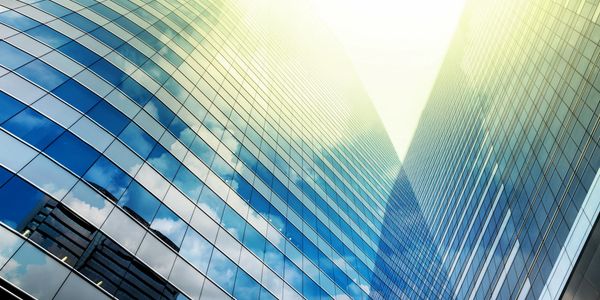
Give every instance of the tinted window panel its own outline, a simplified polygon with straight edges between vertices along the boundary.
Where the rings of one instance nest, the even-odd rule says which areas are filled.
[[[52,141],[65,130],[64,129],[37,112],[29,108],[28,108],[7,121],[2,126],[17,136],[39,149],[43,149]]]
[[[34,59],[32,56],[3,41],[0,41],[0,53],[3,53],[0,56],[0,65],[8,69],[13,70],[29,62]]]
[[[14,229],[20,232],[24,229],[35,214],[44,204],[48,200],[45,194],[41,192],[36,188],[18,177],[12,177],[0,190],[0,204],[2,208],[0,211],[0,220]]]
[[[98,157],[99,153],[90,146],[69,132],[65,132],[47,148],[44,152],[48,153],[51,157],[55,159],[79,176],[83,176],[85,172]]]
[[[7,120],[13,116],[25,107],[25,105],[3,92],[0,90],[0,124]],[[0,52],[2,51],[0,48]]]
[[[104,157],[100,157],[87,172],[83,178],[109,198],[115,201],[122,195],[131,181],[131,178],[114,164]]]
[[[92,107],[102,100],[101,98],[76,81],[71,79],[53,91],[53,93],[65,101],[69,103],[81,111],[85,113]]]
[[[120,200],[119,205],[123,207],[126,211],[130,212],[134,217],[147,226],[150,224],[160,205],[160,202],[145,189],[135,181],[134,181]]]
[[[101,101],[89,111],[88,115],[105,128],[115,135],[118,135],[123,129],[128,124],[129,120],[126,116],[106,102]]]

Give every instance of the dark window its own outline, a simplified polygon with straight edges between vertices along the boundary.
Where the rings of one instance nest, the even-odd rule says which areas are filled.
[[[99,154],[96,150],[69,132],[65,132],[44,151],[76,174],[82,176],[96,159],[98,158]]]
[[[64,131],[64,129],[37,112],[29,108],[12,117],[1,126],[27,142],[39,149],[43,149]]]
[[[36,188],[18,177],[14,177],[0,188],[0,207],[3,207],[0,211],[0,220],[14,229],[21,232],[27,225],[31,219],[43,206],[48,199],[45,194],[41,192]]]
[[[105,101],[100,101],[97,105],[92,108],[88,113],[88,115],[102,126],[115,135],[118,135],[125,127],[129,123],[129,119],[123,114]]]

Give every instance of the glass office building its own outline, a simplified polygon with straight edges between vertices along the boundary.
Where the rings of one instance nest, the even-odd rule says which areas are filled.
[[[427,295],[434,278],[425,274],[417,260],[406,262],[402,257],[418,258],[426,244],[408,240],[412,226],[385,212],[389,203],[419,211],[407,178],[395,181],[401,165],[366,94],[358,88],[346,89],[321,75],[335,59],[322,67],[293,43],[283,43],[287,32],[262,21],[253,1],[236,3],[228,1],[44,0],[40,1],[0,1],[0,280],[2,291],[24,298],[65,299],[145,298],[150,299],[277,299],[340,299],[395,298]],[[394,227],[383,225],[392,218]],[[403,251],[394,244],[401,240]],[[384,229],[390,235],[381,240]]]
[[[599,253],[593,230],[600,207],[599,150],[600,79],[599,70],[600,4],[589,1],[471,1],[445,61],[404,163],[400,162],[369,99],[340,50],[302,3],[264,0],[46,0],[0,1],[0,292],[21,298],[58,299],[230,299],[509,299],[557,298],[594,290],[593,275],[588,272]]]
[[[598,216],[600,197],[599,175],[600,155],[599,138],[600,90],[599,1],[498,1],[470,1],[437,79],[404,163],[405,168],[445,273],[435,274],[455,299],[555,299],[563,296],[569,300],[579,292],[580,299],[598,299],[598,269],[580,286],[582,276],[570,278]],[[597,248],[597,241],[591,240],[591,247]]]

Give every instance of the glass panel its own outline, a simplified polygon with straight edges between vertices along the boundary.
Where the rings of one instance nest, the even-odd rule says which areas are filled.
[[[186,168],[182,166],[177,173],[172,183],[179,188],[184,194],[194,201],[200,196],[200,193],[204,184],[193,174]]]
[[[63,53],[68,56],[85,66],[89,66],[100,58],[97,54],[89,50],[77,42],[73,41],[60,47],[59,50]]]
[[[131,181],[131,178],[114,164],[104,157],[100,157],[88,171],[84,176],[84,179],[110,199],[116,202],[123,193]]]
[[[174,119],[168,128],[170,131],[182,141],[182,143],[188,146],[191,144],[193,140],[196,135],[179,117],[175,117]]]
[[[0,239],[3,243],[0,243],[0,267],[2,267],[25,241],[22,238],[18,236],[4,227],[0,225]]]
[[[137,249],[145,233],[142,227],[125,214],[119,209],[114,209],[103,225],[102,230],[112,238],[121,244],[131,252],[134,253]]]
[[[105,198],[101,196],[84,183],[80,181],[76,185],[67,195],[62,202],[90,222],[98,227],[101,226],[114,206],[109,203]]]
[[[267,289],[263,288],[261,288],[260,296],[260,300],[276,300],[277,298],[270,293]]]
[[[291,260],[287,259],[285,259],[285,274],[284,278],[286,282],[287,282],[297,290],[300,291],[302,290],[302,277],[303,275],[301,271]]]
[[[104,154],[108,157],[118,165],[126,172],[133,177],[138,172],[144,162],[132,151],[124,145],[119,140],[115,140],[109,147]]]
[[[20,101],[18,101],[4,92],[0,91],[0,107],[3,107],[0,111],[0,124],[7,120],[13,116],[25,107]],[[0,53],[3,53],[1,47],[0,49]]]
[[[255,255],[262,259],[263,259],[265,251],[265,247],[266,239],[255,229],[251,226],[247,226],[244,235],[244,245],[250,249]]]
[[[6,169],[2,167],[0,167],[0,187],[10,179],[14,174]]]
[[[265,250],[264,261],[271,269],[275,271],[278,275],[283,276],[284,272],[284,255],[275,247],[271,243],[267,242],[265,244]]]
[[[105,59],[101,57],[97,62],[90,66],[90,69],[103,78],[111,83],[116,86],[124,80],[127,76],[126,74]]]
[[[227,291],[231,293],[233,289],[234,284],[234,280],[237,269],[237,267],[232,261],[219,251],[215,250],[213,253],[209,267],[208,272],[209,277],[213,279],[217,284]]]
[[[250,300],[254,299],[258,299],[260,294],[260,286],[255,280],[242,270],[241,269],[237,272],[233,296],[237,299],[246,299]]]
[[[44,151],[56,160],[81,177],[98,157],[100,154],[90,146],[69,132],[65,132]]]
[[[214,242],[220,227],[217,223],[212,220],[209,216],[200,209],[196,208],[194,211],[190,224],[208,240]]]
[[[206,142],[199,137],[196,137],[191,146],[190,145],[190,150],[207,165],[210,165],[215,155],[215,153],[209,146]]]
[[[155,142],[151,137],[138,126],[135,123],[131,122],[123,131],[119,136],[124,142],[143,158],[146,158],[154,146]]]
[[[227,233],[227,231],[220,229],[215,243],[216,247],[222,251],[228,257],[235,262],[238,262],[242,246],[239,242],[234,239],[231,235]]]
[[[38,155],[35,159],[26,166],[19,174],[56,199],[60,201],[75,184],[77,180],[76,178],[54,162],[42,155]]]
[[[3,53],[0,57],[0,65],[8,69],[13,70],[25,64],[34,59],[32,56],[5,42],[0,40],[0,53]]]
[[[102,100],[101,98],[91,91],[73,79],[71,79],[54,90],[53,93],[79,110],[84,113],[86,112],[95,105]]]
[[[284,281],[273,272],[267,268],[263,268],[263,272],[261,282],[269,291],[279,298],[281,299],[284,285]]]
[[[188,229],[179,252],[181,256],[185,258],[193,265],[202,272],[206,272],[207,267],[209,262],[213,247],[210,243],[194,230],[192,229]]]
[[[247,222],[232,209],[228,206],[226,206],[221,220],[221,225],[232,235],[238,240],[242,240],[246,223]]]
[[[38,299],[51,299],[64,281],[69,273],[68,269],[30,244],[26,242],[5,265],[0,271],[0,276],[27,292]]]
[[[145,105],[153,95],[145,88],[129,76],[127,79],[119,84],[118,87],[125,94],[141,106]]]
[[[72,40],[64,35],[47,26],[43,25],[42,26],[38,26],[27,31],[28,34],[36,38],[37,40],[41,41],[54,48],[57,48]]]
[[[53,300],[62,300],[81,299],[92,300],[111,299],[98,289],[98,288],[74,273],[71,273]]]
[[[198,205],[201,208],[209,215],[218,222],[219,222],[225,205],[224,201],[219,198],[212,190],[207,187],[205,187],[202,192],[199,198]]]
[[[161,123],[164,127],[168,127],[168,126],[174,117],[174,113],[165,105],[159,100],[155,97],[154,97],[146,104],[145,109],[149,114]]]
[[[200,299],[204,300],[223,299],[223,300],[228,299],[232,299],[227,294],[213,283],[208,280],[205,280],[205,281]]]
[[[3,127],[17,136],[39,149],[43,149],[53,140],[64,131],[64,129],[37,112],[29,108],[28,108],[7,121],[1,126]]]
[[[88,115],[102,126],[115,135],[118,135],[125,127],[128,124],[129,120],[126,116],[106,102],[105,101],[101,101],[88,112]]]
[[[148,226],[156,213],[160,205],[160,202],[138,183],[134,181],[120,200],[119,205],[126,211],[133,215],[137,220]]]
[[[11,26],[22,31],[24,31],[39,25],[40,23],[30,18],[11,10],[8,10],[0,13],[0,22]]]
[[[34,150],[20,141],[11,136],[3,131],[0,131],[0,145],[3,145],[0,148],[0,165],[2,165],[13,172],[17,172],[34,158],[38,153]]]
[[[170,250],[156,238],[147,233],[137,253],[138,257],[145,262],[157,272],[166,278],[170,272],[175,259],[175,255],[172,250]]]
[[[176,286],[193,299],[198,299],[201,293],[203,284],[205,279],[203,275],[202,275],[181,258],[177,258],[174,265],[170,275],[169,280]]]
[[[33,82],[39,85],[49,91],[53,90],[64,82],[68,80],[68,77],[63,74],[55,69],[49,66],[43,62],[39,60],[35,60],[17,69],[16,72],[21,75]]]
[[[161,205],[150,227],[150,228],[154,229],[158,236],[164,241],[178,251],[186,230],[188,226],[175,214],[169,209],[165,206]]]
[[[157,144],[147,159],[147,162],[155,168],[164,176],[171,181],[175,175],[181,164],[179,162],[174,156],[167,152],[165,148]]]

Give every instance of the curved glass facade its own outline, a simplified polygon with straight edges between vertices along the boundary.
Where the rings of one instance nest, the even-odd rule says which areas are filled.
[[[0,198],[0,276],[8,289],[24,291],[37,298],[65,299],[86,293],[86,298],[136,298],[249,299],[342,298],[365,299],[376,293],[399,297],[416,293],[399,288],[394,273],[378,271],[391,253],[379,251],[382,247],[395,248],[388,239],[380,240],[386,208],[400,163],[367,97],[349,100],[341,92],[300,66],[302,62],[243,7],[226,1],[45,0],[1,2],[0,11]],[[407,201],[415,203],[409,186],[404,186]],[[414,290],[421,278],[405,280]],[[51,272],[52,281],[43,280]]]
[[[600,208],[599,170],[600,166],[600,89],[598,37],[600,33],[598,1],[483,1],[469,1],[457,34],[451,46],[404,162],[404,166],[420,205],[445,274],[435,274],[457,299],[557,299],[563,296],[563,290],[597,219]],[[589,290],[578,294],[585,300],[599,297]]]
[[[599,138],[600,86],[598,45],[600,5],[589,1],[471,1],[438,78],[404,164],[400,162],[371,103],[339,50],[328,43],[329,37],[298,2],[291,11],[271,1],[265,11],[264,1],[194,0],[33,0],[0,2],[0,289],[21,298],[58,299],[129,299],[528,299],[559,298],[600,212]],[[568,294],[577,295],[582,279],[573,279]]]

